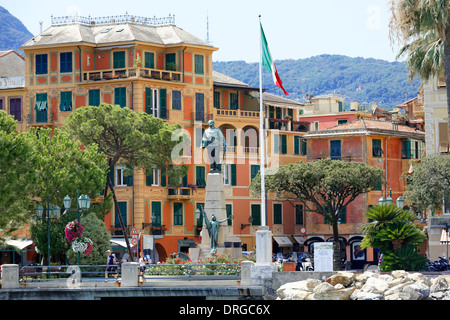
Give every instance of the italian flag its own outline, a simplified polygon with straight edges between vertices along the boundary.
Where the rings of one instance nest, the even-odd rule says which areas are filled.
[[[275,65],[273,62],[268,45],[263,29],[262,25],[260,22],[261,31],[261,35],[262,55],[262,64],[267,71],[272,74],[273,80],[275,85],[282,89],[285,95],[289,95],[287,91],[283,88],[282,82],[279,76]]]

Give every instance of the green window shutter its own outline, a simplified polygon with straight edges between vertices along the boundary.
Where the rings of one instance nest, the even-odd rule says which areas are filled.
[[[237,110],[238,108],[238,94],[236,93],[230,93],[230,109],[233,110]]]
[[[145,52],[144,55],[145,62],[144,63],[144,67],[147,68],[154,69],[154,53],[152,52]]]
[[[113,68],[125,68],[125,51],[122,51],[118,52],[114,52],[113,55]]]
[[[343,109],[343,105],[342,101],[339,101],[338,104],[339,112],[343,112],[344,110]]]
[[[299,136],[294,136],[294,154],[296,155],[300,155],[300,141],[301,141]]]
[[[293,109],[288,109],[288,114],[293,120]]]
[[[170,67],[174,64],[176,65],[176,54],[174,53],[170,53],[165,55],[166,63],[166,70],[177,71]]]
[[[156,218],[154,223],[152,224],[155,225],[160,226],[161,224],[161,202],[152,202],[152,210],[150,214],[155,216]]]
[[[162,170],[161,168],[161,185],[162,187],[166,187],[167,185],[167,180],[166,171],[164,167]]]
[[[203,55],[195,55],[195,74],[204,74],[204,59]]]
[[[205,179],[205,167],[201,166],[197,166],[196,169],[196,183],[199,188],[205,188],[206,184]]]
[[[231,184],[232,186],[236,186],[237,182],[236,171],[236,164],[232,164],[230,165],[231,169]]]
[[[92,89],[90,90],[89,91],[89,105],[92,106],[99,106],[100,104],[100,89]]]
[[[72,92],[70,91],[65,91],[60,93],[60,110],[63,111],[71,111],[72,109]]]
[[[273,223],[276,224],[282,224],[282,205],[280,204],[274,204],[273,207]]]
[[[281,119],[282,115],[281,117],[281,114],[282,111],[280,107],[275,107],[276,109],[276,119]]]
[[[251,215],[253,219],[252,224],[253,226],[257,226],[261,225],[261,209],[260,204],[252,204],[251,207]]]
[[[302,139],[301,142],[301,155],[307,155],[307,141],[306,139]]]
[[[118,206],[125,226],[127,226],[127,202],[118,202]],[[120,221],[118,215],[119,213],[116,209],[115,212],[115,226],[116,228],[120,228],[121,226]]]
[[[296,224],[298,225],[302,225],[304,224],[303,213],[303,205],[296,205],[295,208],[295,214]]]
[[[216,108],[220,108],[220,92],[215,91],[214,94],[214,107]]]
[[[181,110],[181,91],[175,90],[173,91],[172,92],[172,109],[175,110]]]
[[[160,89],[160,118],[163,119],[167,119],[167,89]]]
[[[372,139],[372,156],[375,157],[380,157],[382,156],[381,139]]]
[[[174,203],[173,206],[173,224],[179,226],[183,225],[183,204],[181,203]]]
[[[342,211],[339,218],[338,223],[343,224],[347,223],[346,222],[346,206]]]
[[[280,153],[280,145],[279,147],[280,140],[280,136],[278,134],[274,134],[273,136],[274,142],[274,153],[276,153],[276,154]]]
[[[197,219],[197,226],[202,226],[203,224],[203,219],[204,221],[203,214],[201,211],[200,214],[198,221]],[[198,209],[200,210],[201,205],[204,209],[204,203],[197,203],[196,205],[196,209]]]
[[[228,219],[232,214],[232,205],[230,204],[226,204],[226,215]],[[232,226],[232,220],[230,219],[227,220],[227,225],[230,226]]]
[[[133,186],[133,173],[129,175],[126,177],[126,180],[127,186]]]
[[[287,136],[285,135],[281,135],[281,153],[283,154],[287,154]]]
[[[152,89],[148,87],[146,87],[145,90],[145,101],[146,101],[145,105],[145,109],[147,114],[152,114]]]
[[[260,166],[258,165],[251,165],[251,179],[250,181],[254,179],[254,178],[260,170]]]
[[[126,87],[118,87],[120,88],[115,88],[115,104],[121,106],[122,108],[126,106],[126,100],[127,102],[126,95]]]
[[[110,180],[111,180],[113,186],[115,185],[115,181],[114,176],[115,178],[114,170],[115,170],[114,166],[111,166],[110,169],[110,173],[109,171],[110,176]]]

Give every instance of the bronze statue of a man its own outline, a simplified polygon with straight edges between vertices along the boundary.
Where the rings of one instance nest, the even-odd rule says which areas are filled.
[[[221,163],[220,152],[223,145],[224,151],[225,152],[227,144],[223,135],[220,129],[214,127],[214,123],[213,119],[208,121],[209,128],[205,130],[202,139],[202,148],[207,148],[208,155],[210,167],[210,173],[219,173],[219,164]]]
[[[202,205],[201,207],[200,205],[200,210],[204,218],[206,227],[209,233],[210,239],[210,250],[211,254],[212,254],[216,253],[218,244],[218,238],[220,226],[220,223],[226,222],[229,218],[231,221],[234,217],[232,215],[227,218],[223,220],[217,220],[217,219],[213,213],[210,220],[208,219],[205,212]]]

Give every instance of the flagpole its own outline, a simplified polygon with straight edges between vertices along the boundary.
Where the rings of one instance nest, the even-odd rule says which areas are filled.
[[[260,59],[259,72],[260,106],[260,136],[259,140],[260,154],[260,165],[261,187],[261,225],[266,227],[266,213],[265,190],[265,150],[264,127],[264,116],[263,103],[262,80],[262,44],[261,21],[261,15],[259,15],[260,31]]]

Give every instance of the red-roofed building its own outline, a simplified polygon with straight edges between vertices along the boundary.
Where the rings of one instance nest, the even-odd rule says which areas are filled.
[[[386,184],[366,194],[360,195],[356,200],[349,204],[341,219],[339,230],[341,238],[342,257],[352,263],[352,268],[361,268],[367,263],[376,262],[377,258],[372,249],[366,249],[363,255],[356,255],[360,242],[363,237],[361,230],[362,225],[367,222],[365,212],[369,206],[377,205],[380,197],[386,198],[391,196],[394,202],[403,194],[405,183],[402,174],[407,173],[410,167],[410,159],[421,158],[424,154],[424,147],[425,133],[415,128],[388,121],[371,120],[362,118],[348,123],[334,126],[324,130],[308,132],[304,137],[307,141],[307,161],[313,161],[323,158],[329,158],[338,160],[363,162],[384,170]],[[332,230],[320,214],[307,215],[305,248],[312,249],[310,245],[316,241],[332,241]]]

